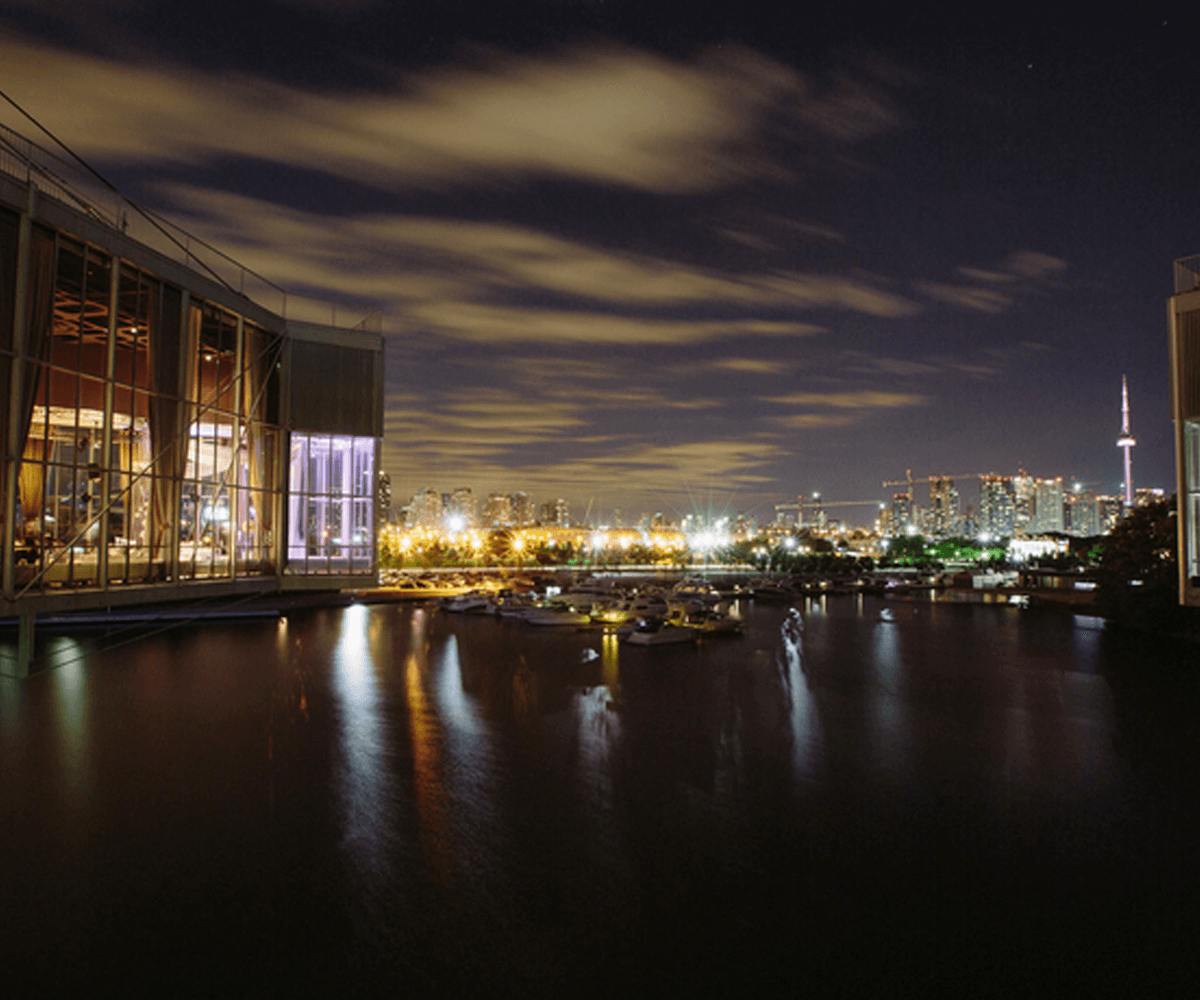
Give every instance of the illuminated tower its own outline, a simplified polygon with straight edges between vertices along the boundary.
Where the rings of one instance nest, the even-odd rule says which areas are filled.
[[[1131,448],[1136,445],[1136,441],[1131,434],[1130,426],[1128,397],[1126,379],[1123,375],[1122,386],[1122,435],[1116,445],[1124,450],[1124,503],[1127,508],[1131,507],[1133,502],[1133,491],[1131,473]]]

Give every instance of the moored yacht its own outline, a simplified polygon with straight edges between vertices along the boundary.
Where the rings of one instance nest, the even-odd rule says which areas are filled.
[[[626,642],[635,645],[652,646],[694,642],[700,634],[697,629],[660,618],[644,618],[639,620],[633,628],[624,638]]]

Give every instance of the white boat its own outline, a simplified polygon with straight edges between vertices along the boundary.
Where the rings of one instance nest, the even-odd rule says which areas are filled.
[[[707,608],[691,609],[683,616],[671,619],[673,623],[687,626],[698,630],[705,635],[740,635],[744,626],[742,620],[720,611]]]
[[[686,601],[698,601],[707,604],[714,604],[722,600],[722,596],[709,581],[701,577],[692,576],[680,581],[672,588],[667,597],[668,601],[672,603]]]
[[[668,612],[668,604],[659,597],[654,595],[644,595],[631,597],[604,605],[598,605],[592,608],[591,619],[596,622],[608,625],[620,625],[636,619],[665,616]]]
[[[700,634],[698,630],[689,626],[677,624],[660,619],[641,619],[629,633],[624,637],[626,642],[636,645],[652,646],[694,642]]]

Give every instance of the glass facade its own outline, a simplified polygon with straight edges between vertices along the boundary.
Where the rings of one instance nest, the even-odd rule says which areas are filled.
[[[99,605],[114,588],[261,579],[265,588],[303,586],[302,575],[371,577],[375,571],[375,491],[378,441],[382,430],[382,341],[377,334],[284,320],[225,285],[111,230],[101,220],[13,186],[0,170],[0,381],[6,392],[0,415],[3,476],[0,480],[0,529],[7,543],[2,556],[4,601],[59,606]]]
[[[374,569],[374,525],[375,437],[362,436],[293,433],[291,437],[288,498],[288,570],[299,573],[372,573]]]
[[[1185,540],[1184,567],[1185,579],[1193,586],[1200,586],[1200,420],[1184,420],[1183,425],[1183,466],[1181,478],[1184,489],[1184,501],[1181,506],[1185,514]]]
[[[275,527],[284,503],[279,475],[279,362],[283,338],[236,314],[192,297],[148,272],[61,233],[34,227],[32,234],[18,440],[22,439],[14,500],[14,584],[23,589],[147,583],[167,580],[271,575],[276,573]]]

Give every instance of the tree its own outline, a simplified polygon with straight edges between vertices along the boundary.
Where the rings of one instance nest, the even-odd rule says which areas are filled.
[[[484,547],[485,557],[496,564],[501,564],[511,556],[513,551],[513,537],[512,532],[506,529],[493,529],[487,536]]]
[[[938,564],[928,554],[926,541],[921,535],[900,535],[889,540],[886,554],[880,564],[886,566],[914,566],[920,569],[936,568]]]
[[[1118,622],[1150,629],[1169,630],[1175,627],[1180,619],[1178,602],[1177,531],[1175,501],[1174,495],[1168,500],[1133,509],[1104,540],[1096,575],[1098,586],[1097,605],[1102,614]]]

